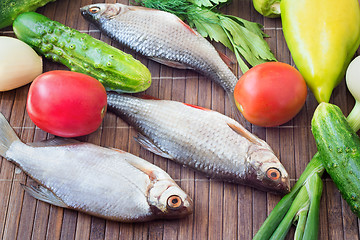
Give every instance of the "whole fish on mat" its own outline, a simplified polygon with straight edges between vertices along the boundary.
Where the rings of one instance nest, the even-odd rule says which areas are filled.
[[[174,101],[136,98],[136,97],[108,92],[108,110],[120,116],[138,131],[139,135],[136,139],[142,146],[154,153],[200,171],[211,177],[251,186],[266,191],[281,193],[286,193],[290,190],[288,174],[268,144],[249,132],[240,124],[236,121],[215,111]]]
[[[141,7],[124,5],[119,3],[114,4],[95,4],[82,7],[81,12],[85,18],[96,25],[99,29],[118,42],[152,59],[161,63],[172,67],[194,69],[217,83],[225,89],[231,96],[238,79],[224,62],[222,58],[213,46],[204,38],[175,15],[167,12]]]
[[[60,207],[73,209],[107,219],[126,222],[145,221],[160,218],[173,218],[184,217],[192,212],[192,201],[189,197],[174,181],[166,172],[150,163],[129,153],[120,150],[101,147],[93,144],[81,142],[70,139],[55,138],[50,140],[29,144],[21,142],[2,114],[0,114],[0,155],[14,163],[40,185],[23,186],[26,191],[34,197],[38,199]]]

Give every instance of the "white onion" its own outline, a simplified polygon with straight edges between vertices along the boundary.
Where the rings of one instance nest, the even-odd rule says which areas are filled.
[[[349,90],[353,96],[357,101],[360,101],[360,56],[357,56],[349,65],[346,74],[346,83]]]
[[[358,56],[350,63],[347,69],[346,74],[346,83],[348,88],[350,92],[353,96],[355,100],[355,104],[353,108],[347,118],[349,124],[353,130],[358,131],[360,128],[360,56]]]
[[[0,91],[6,91],[14,89],[22,86],[27,84],[35,79],[36,77],[42,73],[42,59],[30,46],[23,42],[15,38],[0,36]]]

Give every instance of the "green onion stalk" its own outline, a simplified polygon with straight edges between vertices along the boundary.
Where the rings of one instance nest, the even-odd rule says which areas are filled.
[[[292,189],[291,192],[284,196],[272,211],[252,240],[279,239],[284,239],[290,228],[293,222],[294,217],[298,215],[298,219],[303,217],[301,213],[304,209],[309,208],[311,203],[310,198],[313,192],[321,192],[322,188],[322,182],[318,180],[322,175],[325,169],[322,164],[320,153],[316,153]],[[313,202],[314,206],[320,203]],[[309,189],[308,184],[313,187]],[[316,184],[312,184],[315,180]],[[317,229],[315,228],[316,233],[317,235]],[[299,230],[302,222],[300,223]],[[316,179],[311,181],[310,179]]]
[[[297,222],[297,225],[294,238],[297,240],[304,239],[318,239],[319,211],[319,207],[322,189],[322,184],[321,177],[325,170],[321,160],[321,155],[316,153],[290,192],[282,198],[269,215],[252,240],[280,239],[284,239],[290,228],[293,222]],[[360,70],[360,55],[350,63],[347,69],[346,78],[347,87],[355,99],[355,105],[347,118],[348,123],[355,132],[359,131],[360,127],[360,86],[359,82]]]
[[[239,66],[244,74],[249,68],[247,64],[253,66],[270,61],[276,61],[275,57],[271,51],[269,46],[263,37],[269,37],[262,30],[263,26],[257,23],[245,20],[232,15],[226,15],[216,10],[229,2],[228,0],[133,0],[145,7],[157,9],[175,14],[181,19],[187,22],[192,28],[196,28],[200,35],[213,41],[219,42],[229,49],[234,52]]]

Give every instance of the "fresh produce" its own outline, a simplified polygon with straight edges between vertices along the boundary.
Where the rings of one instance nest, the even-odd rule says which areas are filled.
[[[347,118],[348,121],[352,129],[356,129],[356,130],[360,129],[360,76],[360,56],[357,56],[349,65],[346,72],[346,83],[348,88],[355,100],[355,105],[350,113]]]
[[[281,16],[284,36],[293,58],[294,62],[310,88],[318,102],[328,102],[333,89],[337,86],[344,77],[345,71],[360,43],[360,9],[358,0],[344,0],[340,1],[334,0],[281,0]]]
[[[23,186],[27,193],[40,200],[60,207],[78,210],[95,216],[117,221],[128,222],[146,221],[161,218],[177,218],[186,216],[192,212],[192,200],[175,182],[166,172],[145,160],[120,150],[106,148],[88,143],[84,143],[71,139],[61,139],[56,138],[44,141],[27,144],[23,143],[17,136],[2,114],[0,114],[0,155],[14,163],[35,180],[39,185]]]
[[[23,42],[15,38],[0,36],[0,76],[1,74],[0,83],[0,91],[6,91],[14,89],[27,84],[35,79],[39,75],[42,73],[43,67],[42,62],[42,58],[36,54],[36,52],[29,46]]]
[[[28,12],[18,16],[13,25],[14,31],[17,37],[31,46],[39,53],[52,60],[63,64],[71,69],[69,70],[87,74],[97,79],[104,85],[106,89],[122,92],[140,92],[145,90],[151,85],[151,75],[148,69],[142,63],[131,56],[101,41],[94,38],[89,35],[70,28],[55,21],[53,21],[42,15],[34,12]]]
[[[253,5],[256,10],[265,17],[274,18],[280,17],[281,14],[280,7],[281,0],[253,0]]]
[[[284,196],[274,208],[254,237],[253,240],[258,240],[277,239],[283,239],[293,223],[295,219],[290,216],[297,217],[292,214],[294,209],[299,209],[298,213],[302,212],[305,205],[308,209],[310,205],[309,195],[312,196],[314,204],[313,206],[317,206],[322,190],[322,184],[318,181],[318,177],[321,177],[325,169],[324,168],[321,162],[321,157],[319,153],[316,153],[296,183],[291,190],[291,192]],[[315,222],[311,230],[312,231],[312,235],[317,237],[318,229],[315,221],[318,216],[314,216],[314,211],[312,211],[312,215],[310,216],[311,222]],[[312,177],[315,182],[311,184],[312,188],[309,192],[306,185]],[[300,228],[304,226],[300,222],[298,225],[297,232],[301,231]],[[296,203],[294,199],[298,199]],[[278,236],[281,235],[281,238]]]
[[[240,78],[234,90],[234,96],[236,104],[243,116],[251,123],[259,126],[268,127],[278,126],[292,119],[301,109],[305,102],[307,94],[307,86],[301,74],[294,68],[287,64],[279,62],[269,62],[255,66],[243,75]]]
[[[11,25],[15,19],[18,15],[24,12],[29,12],[34,11],[38,8],[43,6],[50,2],[54,2],[56,0],[1,0],[0,3],[0,29]]]
[[[144,6],[149,8],[153,8],[172,13],[176,15],[187,22],[192,28],[196,28],[199,33],[204,37],[209,37],[210,39],[221,43],[235,53],[240,69],[244,74],[249,68],[243,59],[243,58],[252,66],[254,66],[267,61],[277,61],[271,52],[268,44],[263,38],[268,36],[261,30],[262,26],[259,24],[254,22],[250,22],[232,15],[227,15],[220,13],[215,10],[216,6],[221,6],[230,1],[228,0],[213,1],[195,0],[135,0]]]
[[[305,0],[300,1],[290,0],[282,0],[281,5],[281,14],[285,38],[293,57],[295,63],[304,77],[308,85],[313,92],[318,102],[328,102],[333,89],[341,80],[345,72],[346,68],[359,45],[360,37],[359,21],[360,23],[359,4],[357,0],[347,0],[339,2],[332,0],[328,1],[322,0],[317,1]],[[278,228],[282,229],[285,225],[279,225],[299,194],[299,190],[305,187],[304,184],[315,173],[321,176],[325,169],[322,163],[329,160],[324,160],[322,154],[317,153],[313,158],[290,193],[285,196],[276,206],[270,214],[253,239],[269,239]],[[347,120],[354,131],[358,131],[360,126],[358,123],[359,116],[356,105],[354,109]],[[314,227],[312,238],[317,239],[317,226]],[[309,215],[306,221],[313,221],[315,218]],[[359,92],[355,89],[348,89],[352,92]],[[299,230],[304,224],[298,224]],[[308,239],[306,235],[304,233],[303,239]],[[292,219],[287,219],[289,224]],[[351,87],[357,87],[354,83]],[[340,129],[343,126],[335,126]],[[299,216],[298,221],[302,221]]]
[[[41,129],[52,134],[63,137],[75,137],[85,135],[93,132],[99,127],[106,112],[107,100],[106,92],[103,86],[96,79],[84,74],[74,72],[58,70],[47,72],[37,77],[33,82],[30,87],[27,99],[27,111],[32,121]]]
[[[341,193],[343,198],[347,201],[352,211],[360,218],[360,164],[359,160],[360,156],[360,139],[356,133],[351,128],[341,111],[337,106],[327,103],[322,103],[317,107],[312,120],[312,130],[316,143],[319,152],[322,157],[322,163]]]
[[[297,227],[295,233],[294,239],[304,239],[309,240],[311,239],[316,240],[318,236],[319,214],[319,208],[323,185],[321,178],[318,174],[312,174],[304,184],[304,186],[300,190],[289,210],[281,222],[276,230],[272,235],[270,239],[275,240],[285,239],[287,233],[293,222],[294,217],[297,221]]]
[[[317,174],[321,176],[325,170],[323,162],[329,160],[323,160],[322,158],[323,156],[318,153],[316,153],[297,182],[292,189],[290,193],[284,196],[281,200],[275,207],[261,227],[255,235],[254,240],[263,240],[269,239],[279,226],[280,223],[289,209],[293,202],[295,198],[299,194],[299,190],[305,186],[303,186],[313,174]],[[357,66],[359,60],[356,58],[349,66],[346,76],[347,81],[349,90],[353,95],[356,101],[359,101],[360,85],[356,84],[358,77],[357,73],[358,69]],[[350,113],[347,119],[348,124],[349,124],[354,132],[358,131],[360,128],[360,124],[358,123],[360,118],[360,114],[357,103],[354,107]],[[340,124],[339,126],[335,125],[335,127],[341,128],[344,127]],[[289,224],[290,224],[291,219],[287,219]],[[317,234],[313,233],[313,236],[317,237]],[[313,231],[317,231],[316,227]],[[354,204],[351,201],[350,204]]]
[[[224,62],[214,47],[204,38],[173,14],[166,12],[141,7],[129,6],[117,3],[115,4],[96,4],[85,6],[81,10],[82,15],[97,26],[108,35],[117,41],[150,58],[170,66],[182,68],[189,68],[194,69],[208,77],[222,86],[231,96],[238,79]]]
[[[249,132],[236,121],[217,112],[195,106],[173,101],[144,99],[108,92],[108,109],[121,117],[140,133],[136,140],[146,149],[156,154],[193,168],[204,173],[208,176],[226,181],[248,185],[266,191],[285,193],[289,191],[289,181],[288,174],[268,144]]]
[[[320,202],[323,188],[323,183],[320,176],[317,174],[313,174],[308,180],[305,184],[306,189],[309,197],[309,203],[307,212],[307,216],[302,214],[298,217],[303,219],[298,219],[298,225],[296,229],[295,235],[295,239],[318,239],[319,219]],[[306,223],[304,222],[306,218]]]

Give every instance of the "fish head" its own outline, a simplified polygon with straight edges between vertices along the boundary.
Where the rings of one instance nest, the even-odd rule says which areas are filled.
[[[101,3],[97,4],[93,4],[82,7],[80,10],[81,13],[84,18],[91,22],[102,22],[106,20],[108,20],[119,15],[127,11],[129,6],[117,3],[115,4],[110,4]]]
[[[290,191],[290,182],[288,174],[286,170],[272,150],[264,148],[257,148],[249,154],[248,160],[249,164],[248,170],[250,178],[251,186],[256,185],[258,189],[275,193],[285,194]]]
[[[175,218],[184,217],[192,213],[193,209],[192,199],[172,180],[169,179],[159,180],[160,181],[155,182],[149,192],[148,201],[154,214],[155,214],[162,218]]]

